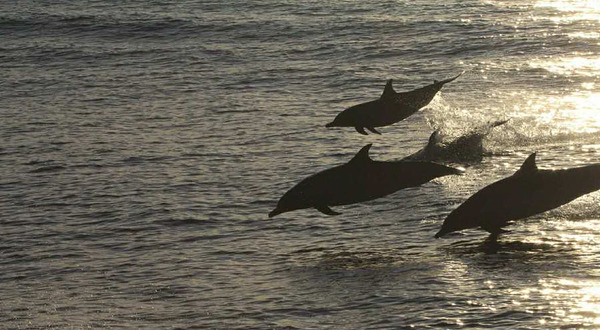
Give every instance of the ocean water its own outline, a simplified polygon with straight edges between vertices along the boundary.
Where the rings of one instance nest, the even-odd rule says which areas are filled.
[[[600,329],[600,193],[590,194],[560,208],[517,223],[493,251],[487,247],[483,230],[468,230],[439,240],[433,238],[446,215],[477,190],[514,172],[531,152],[537,151],[540,168],[564,168],[600,162],[600,4],[593,0],[467,0],[359,1],[344,0],[156,1],[65,0],[48,2],[27,0],[0,3],[0,329],[396,329],[423,328]],[[481,163],[467,165],[463,176],[446,177],[366,203],[334,208],[344,214],[330,218],[312,209],[287,213],[271,219],[266,216],[286,190],[310,174],[348,161],[364,144],[373,143],[371,155],[376,160],[397,160],[420,149],[435,128],[450,139],[493,120],[511,119],[484,139],[485,157]],[[384,134],[363,136],[348,128],[327,129],[323,126],[346,107],[379,97],[386,80],[393,78],[396,91],[408,90],[464,72],[463,76],[444,87],[429,106],[400,123],[379,129]]]

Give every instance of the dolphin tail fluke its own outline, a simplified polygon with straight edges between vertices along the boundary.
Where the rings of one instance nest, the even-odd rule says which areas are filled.
[[[343,214],[332,210],[329,206],[325,205],[321,205],[319,206],[315,206],[316,209],[323,213],[327,215],[331,215],[331,216]]]
[[[439,81],[435,81],[434,79],[434,84],[440,85],[444,85],[445,84],[453,81],[460,77],[464,72],[464,71],[462,72],[456,76],[451,78]]]
[[[490,134],[493,128],[506,124],[510,119],[509,117],[509,119],[493,121],[488,122],[487,125],[480,127],[474,131],[474,133],[482,135],[482,138]]]
[[[504,120],[500,120],[490,123],[490,128],[492,128],[500,126],[506,124],[510,119],[511,118]]]

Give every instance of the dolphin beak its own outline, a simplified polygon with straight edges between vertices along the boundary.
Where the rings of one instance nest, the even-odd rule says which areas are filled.
[[[279,214],[284,213],[284,211],[276,207],[275,209],[268,214],[269,218],[271,218]]]

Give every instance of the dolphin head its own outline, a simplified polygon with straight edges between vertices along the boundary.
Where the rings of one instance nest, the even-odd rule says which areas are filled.
[[[476,228],[482,226],[481,209],[481,205],[478,203],[471,203],[467,201],[464,202],[451,212],[445,219],[440,230],[435,234],[435,238],[439,238],[449,233],[470,228]]]
[[[379,99],[355,105],[347,108],[338,114],[332,122],[326,125],[326,127],[357,127],[355,126],[363,127],[366,125],[365,121],[369,121],[372,113],[377,110],[377,108],[381,106],[381,98]]]
[[[352,109],[356,107],[356,105],[345,110],[338,114],[332,122],[325,125],[325,127],[329,128],[332,127],[350,127],[355,126],[355,121],[351,113],[352,113]]]
[[[439,238],[443,236],[448,233],[452,232],[454,230],[451,230],[445,226],[444,227],[445,223],[444,224],[440,230],[436,233],[434,237],[437,238]]]
[[[341,126],[336,124],[338,123],[335,122],[335,120],[333,121],[332,122],[325,125],[325,127],[328,127],[326,128]]]
[[[456,217],[453,211],[449,216],[445,219],[441,229],[435,234],[435,238],[439,238],[449,233],[460,230],[468,228],[468,226],[466,227],[460,225],[461,223],[458,218],[457,215]]]
[[[269,218],[271,218],[275,216],[292,210],[290,210],[285,209],[285,208],[278,205],[275,209],[268,214]]]
[[[269,219],[275,216],[283,213],[306,208],[312,207],[311,203],[312,204],[307,196],[310,195],[301,187],[296,186],[284,194],[279,201],[275,209],[269,213]]]

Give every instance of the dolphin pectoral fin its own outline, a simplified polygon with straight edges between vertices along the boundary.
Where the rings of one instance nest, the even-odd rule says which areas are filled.
[[[363,135],[368,135],[368,133],[366,133],[363,127],[356,126],[355,128],[357,132]]]
[[[329,206],[325,205],[318,205],[320,206],[315,206],[316,209],[323,213],[327,215],[331,215],[331,216],[343,214],[332,210]]]
[[[381,133],[377,131],[374,127],[366,127],[367,129],[373,133],[381,135]]]

